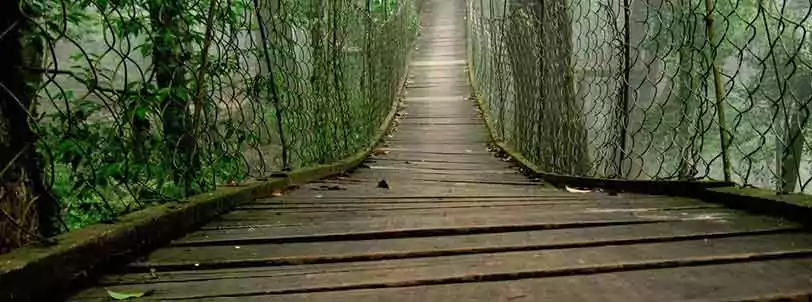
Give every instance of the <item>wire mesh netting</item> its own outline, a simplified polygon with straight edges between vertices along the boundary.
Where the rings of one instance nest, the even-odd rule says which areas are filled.
[[[812,179],[812,131],[807,128],[812,98],[812,33],[812,2],[808,0],[683,0],[671,1],[649,0],[468,0],[469,42],[473,77],[487,113],[493,120],[498,138],[547,172],[592,177],[659,180],[724,180],[784,192],[810,192]]]
[[[14,16],[0,21],[0,48],[5,57],[0,65],[0,177],[0,253],[36,237],[45,237],[100,221],[112,221],[117,216],[152,204],[178,199],[251,177],[264,178],[276,172],[333,162],[366,148],[392,106],[405,69],[406,57],[418,30],[416,3],[406,0],[6,0],[0,7]]]

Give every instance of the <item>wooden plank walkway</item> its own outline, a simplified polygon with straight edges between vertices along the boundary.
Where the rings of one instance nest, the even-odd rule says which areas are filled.
[[[266,199],[244,206],[128,266],[104,276],[98,285],[75,294],[70,301],[107,301],[106,290],[151,292],[144,300],[258,301],[611,301],[738,301],[812,293],[812,237],[797,225],[776,218],[755,216],[690,199],[625,194],[569,193],[541,185],[518,174],[514,168],[490,154],[486,146],[488,135],[472,104],[465,72],[464,1],[435,0],[427,2],[423,35],[411,66],[402,121],[387,146],[388,153],[374,156],[352,174],[316,182],[276,198]],[[385,180],[390,188],[378,188],[379,181]]]

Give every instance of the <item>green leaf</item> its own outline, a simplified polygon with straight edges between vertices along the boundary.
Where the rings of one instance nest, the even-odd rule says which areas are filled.
[[[104,179],[108,178],[119,177],[122,175],[123,167],[122,168],[122,163],[116,162],[117,163],[113,163],[106,165],[105,165],[100,168],[99,177]]]
[[[123,292],[118,292],[112,291],[108,289],[107,292],[110,297],[116,300],[125,300],[135,298],[140,298],[146,295],[144,292],[131,292],[127,293]]]
[[[147,114],[147,109],[144,107],[139,107],[135,110],[135,114],[137,118],[141,119],[145,119]]]

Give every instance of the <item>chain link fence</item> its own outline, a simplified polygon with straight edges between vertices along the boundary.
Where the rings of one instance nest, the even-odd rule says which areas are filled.
[[[671,1],[649,0],[468,0],[469,43],[473,76],[486,111],[493,120],[498,138],[549,173],[608,178],[656,180],[726,180],[785,193],[812,191],[812,130],[808,126],[812,94],[812,0],[683,0]]]
[[[35,238],[40,239],[97,222],[113,221],[117,216],[154,204],[178,199],[253,177],[262,179],[277,172],[337,161],[365,148],[391,108],[406,65],[406,58],[418,30],[416,2],[405,0],[5,0],[0,7],[13,16],[0,22],[0,48],[5,56],[0,64],[0,218],[0,254]]]

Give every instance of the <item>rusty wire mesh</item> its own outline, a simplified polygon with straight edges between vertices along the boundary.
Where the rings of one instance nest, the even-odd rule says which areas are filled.
[[[500,139],[548,172],[572,175],[627,179],[676,180],[716,179],[783,192],[812,192],[812,133],[808,126],[812,96],[812,33],[812,2],[808,0],[685,0],[671,1],[649,0],[634,1],[626,0],[468,0],[469,42],[473,77]]]
[[[15,16],[3,21],[0,36],[2,51],[16,59],[3,61],[0,121],[0,213],[0,253],[40,233],[46,236],[100,221],[112,220],[119,215],[152,204],[180,198],[251,177],[267,177],[276,172],[333,162],[365,148],[391,108],[404,71],[406,57],[418,29],[416,4],[409,0],[20,0],[7,0],[1,7]]]

